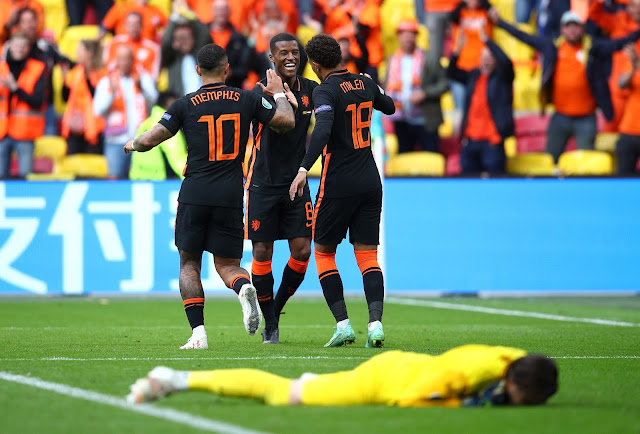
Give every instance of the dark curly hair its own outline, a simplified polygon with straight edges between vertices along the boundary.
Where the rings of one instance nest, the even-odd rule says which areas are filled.
[[[324,68],[331,69],[336,67],[341,63],[342,59],[341,50],[339,44],[332,36],[325,34],[318,34],[311,38],[306,45],[305,50],[310,60],[318,64]]]
[[[524,400],[523,404],[530,405],[535,405],[542,404],[558,390],[558,369],[554,360],[539,354],[530,354],[515,361],[510,365],[505,376],[512,379],[518,388],[524,395]]]

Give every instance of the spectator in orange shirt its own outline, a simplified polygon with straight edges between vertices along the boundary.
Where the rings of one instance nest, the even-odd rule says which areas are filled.
[[[116,2],[113,6],[107,13],[102,22],[102,26],[104,30],[119,35],[127,33],[127,18],[130,13],[135,12],[139,13],[142,18],[142,24],[141,37],[150,40],[155,41],[160,39],[161,31],[166,25],[168,20],[163,11],[156,7],[148,4],[148,0],[133,0],[135,1]]]
[[[102,22],[104,18],[113,5],[113,0],[66,0],[67,11],[69,18],[69,26],[82,25],[84,20],[86,9],[89,4],[92,4],[96,12],[98,22]]]
[[[64,78],[63,97],[67,103],[62,121],[61,135],[67,140],[68,154],[87,153],[102,154],[104,138],[102,133],[104,129],[104,119],[94,114],[93,109],[93,97],[99,80],[106,75],[106,70],[103,66],[100,45],[97,40],[83,40],[78,45],[76,53],[77,63],[70,71],[68,67],[62,69]]]
[[[365,44],[361,37],[360,37],[354,33],[353,26],[349,26],[336,30],[332,35],[338,42],[341,48],[342,58],[341,67],[354,74],[358,74],[366,72],[368,64],[368,52]]]
[[[37,21],[37,34],[40,35],[44,27],[44,12],[41,3],[35,0],[0,0],[0,42],[6,41],[17,28],[18,22],[18,17],[20,10],[28,8],[35,12]]]
[[[229,21],[239,33],[244,33],[248,25],[248,12],[252,9],[254,0],[231,0],[227,2],[230,9]],[[214,15],[212,7],[212,0],[186,0],[186,3],[189,7],[204,24],[209,24],[213,21]],[[182,0],[173,0],[176,1],[184,1]]]
[[[465,42],[460,51],[458,59],[458,68],[468,71],[479,67],[480,62],[480,58],[484,43],[481,37],[482,33],[492,39],[492,24],[488,18],[488,9],[491,7],[487,0],[462,0],[457,6],[450,16],[450,20],[453,25],[453,40],[454,46],[458,46],[459,37],[463,37]],[[465,86],[455,81],[451,81],[451,88],[456,108],[460,109],[464,106],[465,92]]]
[[[606,12],[604,8],[605,0],[596,0],[591,5],[589,11],[589,19],[594,23],[612,38],[619,38],[639,29],[640,17],[640,0],[630,0],[625,10],[621,9],[613,13]],[[618,131],[618,126],[625,110],[625,104],[629,91],[627,88],[621,89],[618,84],[619,78],[622,73],[630,68],[629,58],[621,52],[615,52],[612,57],[612,67],[609,82],[614,112],[614,116],[612,120],[605,125],[605,131],[613,132]],[[640,43],[636,43],[639,50],[640,48]]]
[[[521,41],[531,46],[542,54],[543,62],[541,97],[543,110],[548,102],[553,102],[555,110],[548,127],[546,149],[557,161],[571,136],[575,137],[578,149],[593,149],[597,129],[595,111],[598,106],[609,121],[613,118],[613,110],[607,77],[606,65],[612,54],[621,49],[628,43],[637,41],[640,37],[640,31],[635,32],[624,38],[612,40],[602,40],[585,35],[583,22],[578,15],[570,11],[564,13],[561,20],[561,37],[556,40],[548,37],[535,36],[521,31],[500,19],[497,11],[493,9],[488,13],[493,22]]]
[[[321,20],[323,23],[323,32],[330,34],[341,28],[348,26],[354,26],[356,34],[364,40],[368,54],[368,62],[370,66],[367,71],[376,81],[377,77],[377,68],[382,61],[384,56],[381,39],[380,26],[380,0],[317,0],[323,9],[323,16]]]
[[[160,46],[156,43],[148,39],[142,38],[143,18],[139,12],[130,12],[125,18],[126,33],[114,36],[105,47],[105,63],[109,71],[115,69],[116,63],[116,53],[119,47],[123,45],[131,47],[134,57],[136,65],[141,67],[156,81],[158,77],[160,68]]]
[[[629,91],[629,95],[619,126],[620,135],[616,144],[617,170],[618,175],[626,176],[634,174],[640,174],[636,169],[640,155],[640,62],[637,48],[630,44],[624,48],[624,52],[629,61],[629,69],[620,75],[619,80],[619,87]]]
[[[457,48],[452,55],[447,72],[449,77],[467,85],[463,118],[460,129],[462,138],[461,165],[463,173],[489,172],[491,174],[499,174],[504,172],[506,159],[503,141],[514,133],[513,107],[513,89],[514,71],[512,62],[496,44],[481,33],[485,46],[482,50],[479,68],[467,71],[458,67],[459,52],[464,44],[464,38],[459,38]]]
[[[391,115],[398,141],[398,153],[417,151],[423,151],[438,152],[438,136],[437,127],[433,130],[427,131],[421,105],[427,96],[422,89],[422,76],[425,60],[425,52],[416,45],[418,26],[417,21],[413,20],[399,22],[397,29],[397,36],[400,43],[400,47],[389,60],[386,87],[387,93],[394,101],[396,108],[395,114]]]
[[[210,35],[214,43],[224,48],[227,54],[230,68],[227,77],[226,85],[233,86],[239,88],[243,88],[243,83],[248,76],[250,71],[257,69],[254,64],[258,58],[254,50],[249,47],[246,39],[242,34],[238,33],[230,21],[230,16],[231,10],[226,0],[214,0],[212,4],[213,20],[210,25]]]

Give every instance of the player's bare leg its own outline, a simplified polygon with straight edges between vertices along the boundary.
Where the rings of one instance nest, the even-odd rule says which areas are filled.
[[[243,311],[243,320],[247,334],[254,335],[259,328],[262,320],[262,313],[258,302],[256,288],[250,283],[249,273],[244,269],[240,267],[240,259],[219,257],[214,255],[214,262],[216,270],[227,287],[232,288],[237,295]]]
[[[268,344],[279,344],[279,333],[277,320],[274,311],[274,293],[273,289],[274,281],[272,269],[273,242],[269,242],[253,241],[253,247],[252,251],[253,255],[252,268],[252,281],[256,289],[259,303],[261,309],[265,320],[265,327],[262,333],[263,343]]]
[[[336,321],[336,331],[325,347],[336,347],[355,342],[355,334],[350,324],[344,299],[344,293],[343,284],[335,262],[335,256],[337,245],[323,245],[315,243],[315,256],[318,274],[325,299]]]
[[[358,266],[362,274],[364,290],[368,305],[369,315],[367,348],[378,347],[383,347],[385,338],[381,322],[383,311],[384,285],[382,272],[377,261],[377,246],[354,242],[354,251]]]
[[[202,252],[194,253],[179,250],[180,258],[180,266],[179,287],[185,310],[188,320],[192,329],[192,335],[186,344],[181,347],[181,349],[207,349],[208,345],[206,332],[204,326],[204,305],[205,299],[201,279],[201,270]]]

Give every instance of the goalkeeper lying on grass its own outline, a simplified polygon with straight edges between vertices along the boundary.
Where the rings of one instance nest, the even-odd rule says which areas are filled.
[[[439,356],[399,351],[388,351],[373,357],[352,370],[318,375],[304,373],[300,379],[290,379],[255,369],[233,369],[202,371],[178,371],[165,367],[156,367],[144,378],[137,380],[127,398],[130,403],[137,403],[155,400],[176,392],[190,390],[207,391],[221,396],[255,398],[271,405],[297,405],[340,406],[374,404],[407,407],[438,406],[533,405],[544,404],[557,390],[558,369],[552,359],[539,355],[529,355],[523,350],[501,346],[467,345],[452,349]]]

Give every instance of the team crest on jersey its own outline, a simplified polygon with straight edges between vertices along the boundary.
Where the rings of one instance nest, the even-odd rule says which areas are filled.
[[[309,97],[307,95],[303,95],[301,98],[301,100],[304,106],[307,107],[309,106]]]
[[[273,108],[272,104],[263,97],[262,98],[262,105],[267,109],[271,109]]]
[[[256,219],[254,219],[253,221],[252,219],[251,225],[252,229],[254,232],[258,230],[260,226],[260,221]]]

